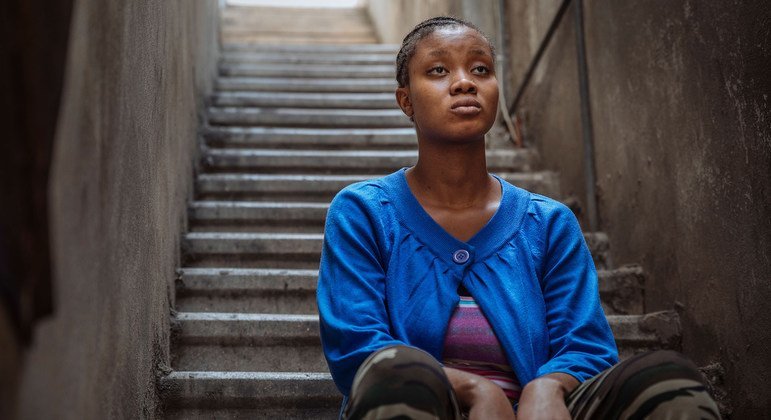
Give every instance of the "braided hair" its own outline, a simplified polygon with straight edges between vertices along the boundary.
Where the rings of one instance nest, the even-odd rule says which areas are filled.
[[[416,25],[405,37],[396,58],[396,79],[399,87],[406,87],[409,83],[409,74],[408,63],[415,53],[418,42],[438,29],[445,27],[454,27],[465,26],[478,32],[487,42],[490,46],[491,51],[494,59],[495,55],[494,48],[488,37],[477,27],[471,23],[454,17],[442,16],[427,19]]]

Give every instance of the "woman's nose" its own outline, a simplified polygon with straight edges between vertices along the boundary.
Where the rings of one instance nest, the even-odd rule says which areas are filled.
[[[475,83],[464,75],[462,75],[452,84],[450,89],[453,94],[472,93],[476,93],[477,88]]]

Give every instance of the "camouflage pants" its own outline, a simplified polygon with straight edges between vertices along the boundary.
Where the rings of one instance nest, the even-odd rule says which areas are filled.
[[[565,400],[573,419],[719,419],[718,408],[705,389],[701,376],[692,363],[677,352],[657,351],[637,355],[614,366],[581,384]],[[394,346],[373,353],[360,367],[354,379],[351,395],[342,415],[343,419],[464,419],[465,415],[440,364],[428,353],[412,347]]]

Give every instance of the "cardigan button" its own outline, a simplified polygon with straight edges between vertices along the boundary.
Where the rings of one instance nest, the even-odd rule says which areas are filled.
[[[463,249],[461,249],[454,252],[452,257],[454,262],[458,264],[462,264],[466,263],[469,259],[470,255],[468,251]]]

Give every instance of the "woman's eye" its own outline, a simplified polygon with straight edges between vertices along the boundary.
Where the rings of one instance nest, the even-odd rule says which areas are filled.
[[[473,68],[472,69],[472,73],[476,74],[480,74],[485,75],[490,73],[490,69],[488,67],[484,66],[477,66]]]
[[[443,67],[439,66],[438,66],[431,68],[428,72],[428,74],[439,74],[439,75],[448,73],[447,69]]]

